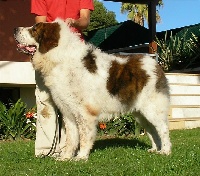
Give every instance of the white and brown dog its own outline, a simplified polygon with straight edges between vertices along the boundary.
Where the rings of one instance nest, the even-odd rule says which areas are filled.
[[[65,160],[73,158],[78,147],[80,147],[75,159],[87,159],[91,149],[95,140],[97,122],[103,118],[109,119],[111,114],[117,115],[121,113],[132,112],[135,118],[145,129],[152,143],[152,148],[148,151],[155,152],[167,155],[171,153],[171,145],[169,137],[168,121],[169,99],[169,89],[167,81],[163,71],[158,65],[155,60],[150,57],[141,54],[137,55],[129,55],[121,57],[119,56],[105,53],[89,44],[81,41],[79,36],[71,31],[69,27],[61,20],[58,19],[52,23],[39,23],[31,27],[20,27],[15,29],[15,38],[18,43],[19,50],[32,55],[32,62],[34,69],[40,72],[44,78],[45,84],[50,90],[53,100],[62,113],[64,120],[67,134],[65,152],[62,153],[61,160]]]

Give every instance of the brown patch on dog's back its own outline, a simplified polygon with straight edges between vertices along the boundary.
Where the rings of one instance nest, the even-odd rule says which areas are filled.
[[[87,68],[87,70],[91,73],[95,73],[97,69],[96,61],[95,60],[96,56],[93,54],[93,50],[89,50],[87,54],[83,59],[82,61],[83,61],[85,68]]]
[[[170,95],[169,94],[169,88],[167,79],[164,72],[160,66],[158,65],[156,65],[155,73],[157,77],[156,86],[157,93],[158,92],[162,92],[162,93]]]
[[[143,56],[144,55],[133,55],[128,57],[129,59],[126,64],[121,64],[116,61],[113,61],[109,71],[109,77],[107,83],[107,89],[109,93],[115,96],[118,96],[121,102],[125,102],[126,103],[134,101],[139,93],[141,92],[143,88],[146,84],[149,76],[145,73],[147,72],[141,68],[142,64],[140,60]]]
[[[58,44],[60,36],[60,29],[61,29],[58,23],[37,23],[30,29],[29,30],[30,33],[35,39],[39,44],[39,51],[44,54],[45,53],[57,46],[58,46]]]

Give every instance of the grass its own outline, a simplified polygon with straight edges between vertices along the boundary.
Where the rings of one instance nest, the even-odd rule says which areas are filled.
[[[200,162],[200,128],[196,129],[188,130],[175,130],[170,133],[173,148],[172,149],[172,155],[168,156],[163,156],[156,154],[151,154],[146,151],[150,146],[149,140],[146,136],[142,136],[137,139],[125,138],[102,138],[97,139],[88,161],[86,162],[82,161],[76,162],[72,161],[60,162],[48,157],[44,158],[34,158],[34,141],[16,141],[14,142],[0,141],[0,176],[78,176],[127,176],[131,175],[144,176],[184,176],[195,176],[199,174]]]

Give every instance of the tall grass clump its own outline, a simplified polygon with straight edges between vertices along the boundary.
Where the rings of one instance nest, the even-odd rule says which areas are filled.
[[[158,55],[158,59],[159,63],[165,71],[177,70],[181,69],[185,69],[196,66],[196,65],[200,65],[200,45],[199,40],[197,36],[191,32],[187,30],[185,30],[182,36],[178,35],[172,36],[172,31],[168,40],[167,31],[164,39],[156,39],[156,42],[158,46],[158,52],[157,50]]]

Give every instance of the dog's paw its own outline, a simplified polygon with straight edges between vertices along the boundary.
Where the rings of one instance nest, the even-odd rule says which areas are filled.
[[[78,155],[72,159],[75,161],[88,161],[88,156],[84,156]]]
[[[156,153],[157,151],[157,149],[153,148],[147,150],[149,151],[147,152],[152,153]]]
[[[58,161],[69,161],[73,160],[73,155],[68,155],[64,154],[66,155],[62,155],[56,158],[54,158]]]
[[[167,155],[167,156],[171,154],[171,150],[161,150],[156,153],[163,155]]]
[[[72,161],[74,159],[72,158],[62,157],[58,157],[54,159],[57,161]]]

